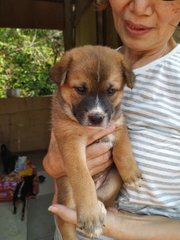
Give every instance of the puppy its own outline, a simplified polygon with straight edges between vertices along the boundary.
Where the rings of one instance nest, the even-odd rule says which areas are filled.
[[[17,211],[17,207],[16,204],[17,200],[21,200],[22,202],[22,206],[21,219],[23,222],[25,213],[26,201],[27,197],[31,196],[35,196],[35,194],[33,192],[33,181],[35,177],[35,175],[31,175],[33,176],[24,176],[22,179],[17,185],[13,195],[13,212],[15,215]]]
[[[107,205],[114,200],[120,189],[122,180],[126,183],[136,182],[139,178],[141,174],[137,167],[132,153],[131,146],[121,110],[120,105],[123,93],[123,88],[126,83],[132,89],[134,78],[133,73],[129,70],[124,61],[122,55],[114,50],[107,47],[89,45],[82,47],[76,48],[66,52],[62,60],[53,66],[50,72],[52,80],[58,85],[57,93],[53,96],[52,111],[52,130],[63,158],[67,176],[57,180],[59,190],[59,194],[58,198],[59,202],[71,208],[76,208],[77,213],[78,225],[81,228],[90,236],[100,236],[106,213],[104,205]],[[86,149],[88,138],[101,129],[106,127],[113,121],[118,127],[114,133],[104,139],[106,141],[113,141],[113,159],[117,170],[113,167],[95,177],[96,182],[99,175],[105,175],[106,177],[97,194],[95,184],[88,170],[86,163]],[[75,227],[71,224],[65,223],[58,219],[62,236],[64,240],[76,239]]]

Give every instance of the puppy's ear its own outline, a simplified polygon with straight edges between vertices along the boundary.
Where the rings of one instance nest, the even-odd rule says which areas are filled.
[[[50,70],[50,77],[52,80],[53,81],[58,85],[63,85],[65,82],[67,78],[67,76],[71,63],[72,59],[68,53],[66,53],[61,60],[54,65]]]
[[[123,77],[125,81],[125,83],[126,83],[128,87],[132,89],[134,85],[135,80],[135,76],[133,72],[125,61],[123,59],[122,64],[122,69]]]

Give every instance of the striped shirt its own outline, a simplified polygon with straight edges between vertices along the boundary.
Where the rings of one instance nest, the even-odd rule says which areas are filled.
[[[137,213],[162,215],[174,218],[180,219],[180,45],[177,45],[172,51],[165,56],[146,65],[140,68],[134,69],[134,73],[136,77],[134,88],[132,90],[126,87],[125,89],[122,107],[128,127],[134,155],[138,165],[143,175],[143,179],[141,187],[124,187],[118,200],[118,208]]]

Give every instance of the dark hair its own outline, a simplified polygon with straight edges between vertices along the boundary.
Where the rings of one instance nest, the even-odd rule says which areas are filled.
[[[109,5],[109,0],[94,0],[96,8],[98,9],[96,10],[102,10],[106,9]]]

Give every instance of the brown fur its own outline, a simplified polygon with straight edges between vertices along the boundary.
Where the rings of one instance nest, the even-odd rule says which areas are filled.
[[[85,46],[73,49],[67,52],[61,61],[54,66],[51,71],[52,79],[58,84],[58,90],[53,99],[52,112],[52,130],[63,158],[67,176],[57,180],[59,189],[59,202],[77,210],[78,225],[86,231],[91,236],[100,234],[103,226],[105,216],[104,207],[98,200],[99,199],[107,205],[113,202],[121,187],[121,178],[126,183],[130,183],[134,182],[141,176],[134,160],[126,127],[122,120],[122,115],[118,107],[121,101],[123,90],[125,84],[132,88],[133,84],[133,75],[124,62],[122,55],[114,50],[106,47],[94,46]],[[75,87],[81,86],[85,84],[89,94],[97,91],[105,93],[109,86],[112,86],[118,90],[109,98],[114,110],[111,121],[116,122],[120,119],[120,123],[117,123],[118,129],[113,135],[114,139],[113,158],[118,172],[113,168],[109,169],[109,172],[105,182],[98,192],[98,198],[95,187],[94,182],[88,170],[86,163],[86,149],[88,137],[100,130],[101,127],[90,127],[80,124],[77,120],[72,111],[73,105],[79,104],[82,100],[84,96],[82,96],[75,91]],[[75,226],[65,223],[59,219],[61,227],[61,232],[64,240],[76,239]]]

